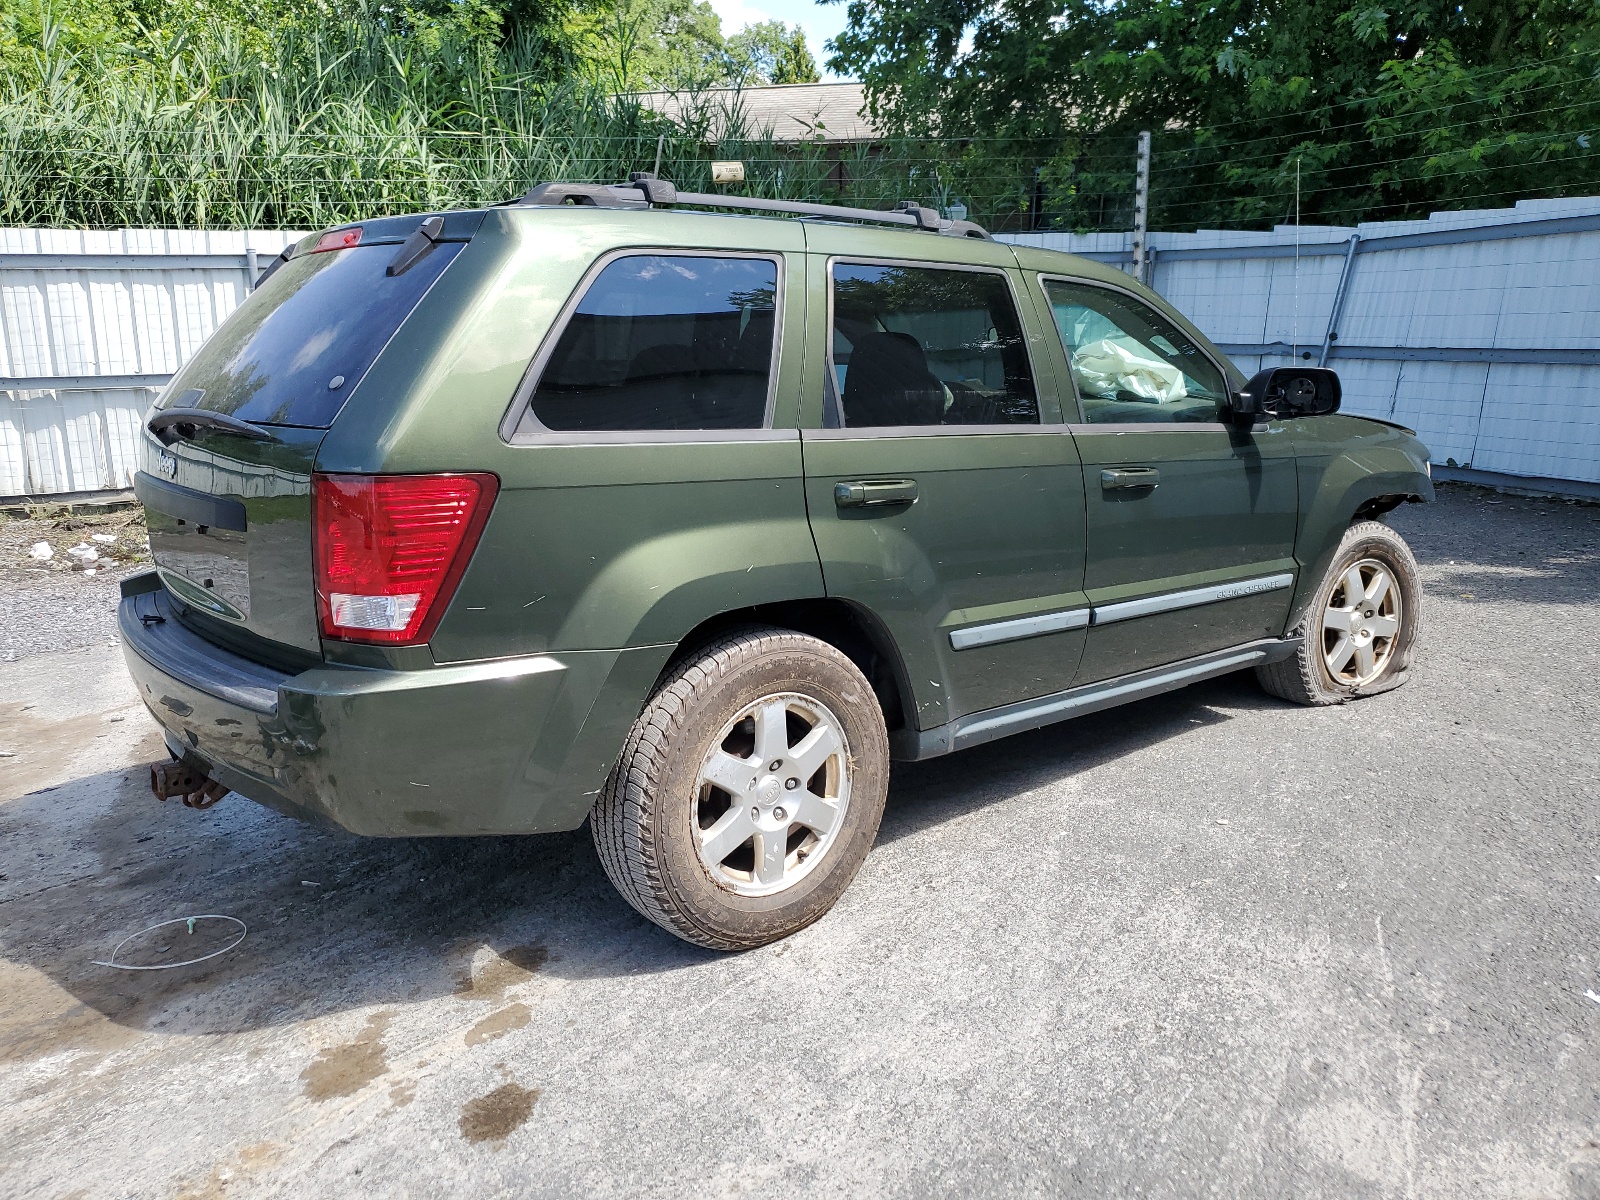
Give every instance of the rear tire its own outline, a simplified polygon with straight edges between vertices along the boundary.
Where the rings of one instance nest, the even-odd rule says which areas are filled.
[[[591,830],[601,863],[616,889],[644,916],[691,943],[722,950],[750,949],[790,935],[826,914],[851,882],[874,842],[886,797],[889,757],[883,713],[867,679],[843,653],[818,639],[785,630],[756,628],[724,636],[672,670],[653,694],[626,739],[623,752],[592,812]]]
[[[1420,627],[1421,588],[1416,561],[1405,540],[1389,526],[1368,520],[1348,528],[1303,618],[1290,636],[1303,639],[1295,656],[1255,669],[1263,689],[1285,700],[1310,707],[1335,704],[1399,687],[1407,680]]]

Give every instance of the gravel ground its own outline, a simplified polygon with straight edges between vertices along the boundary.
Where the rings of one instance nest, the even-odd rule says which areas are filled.
[[[148,547],[141,509],[129,508],[87,515],[75,515],[61,512],[24,518],[0,516],[0,662],[8,662],[43,653],[115,642],[119,579],[149,565]],[[76,563],[65,551],[80,544],[93,548],[99,557],[91,563]],[[53,558],[42,562],[29,557],[30,550],[41,541],[51,545]],[[93,541],[95,534],[117,538],[110,544]]]
[[[734,1196],[738,1195],[1527,1198],[1594,1200],[1600,1183],[1600,509],[1442,488],[1440,504],[1393,514],[1422,561],[1427,624],[1415,674],[1403,690],[1317,711],[1274,702],[1240,674],[939,760],[896,767],[878,846],[835,912],[783,944],[731,957],[692,949],[638,918],[606,884],[585,831],[539,838],[369,841],[301,826],[234,797],[201,814],[151,800],[136,765],[161,749],[110,648],[97,646],[0,665],[0,799],[0,1194],[10,1196]],[[150,922],[209,912],[242,918],[250,934],[233,953],[186,970],[124,975],[93,963]],[[181,925],[151,940],[170,948],[189,936]]]

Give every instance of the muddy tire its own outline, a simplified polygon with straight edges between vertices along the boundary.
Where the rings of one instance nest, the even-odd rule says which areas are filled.
[[[1420,628],[1422,594],[1416,561],[1404,539],[1390,527],[1370,520],[1349,527],[1301,623],[1291,634],[1303,640],[1295,656],[1256,669],[1258,679],[1267,692],[1294,703],[1311,706],[1335,704],[1399,687],[1407,680]]]
[[[645,917],[692,943],[721,950],[751,949],[794,933],[826,914],[855,876],[875,840],[887,790],[889,755],[883,713],[867,679],[847,657],[825,642],[787,630],[755,628],[724,636],[668,672],[630,731],[621,756],[594,808],[590,825],[600,860],[616,889]]]

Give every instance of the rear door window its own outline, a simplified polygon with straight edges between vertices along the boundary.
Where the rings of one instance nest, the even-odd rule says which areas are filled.
[[[533,414],[546,429],[556,431],[718,430],[760,428],[766,424],[774,357],[779,264],[771,258],[675,254],[639,254],[620,257],[607,264],[590,285],[569,318],[542,371],[531,405]]]
[[[386,271],[400,247],[382,244],[298,255],[277,270],[230,316],[175,379],[163,403],[167,407],[191,407],[229,414],[252,423],[327,428],[385,345],[465,243],[440,243],[403,273],[391,277]]]
[[[828,399],[827,425],[853,428],[941,425],[1038,424],[1039,409],[1021,325],[1006,277],[999,272],[950,268],[838,262],[832,266],[833,307],[832,350],[834,393]]]

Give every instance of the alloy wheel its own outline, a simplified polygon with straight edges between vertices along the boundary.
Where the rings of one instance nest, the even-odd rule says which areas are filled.
[[[1348,566],[1331,592],[1322,620],[1323,656],[1329,675],[1337,684],[1357,687],[1376,678],[1388,665],[1396,646],[1403,616],[1400,593],[1389,567],[1375,558],[1364,558]]]
[[[741,895],[758,896],[784,891],[806,876],[827,853],[843,824],[850,793],[849,750],[838,717],[818,700],[792,692],[765,697],[745,707],[727,724],[700,766],[694,802],[694,835],[702,864],[719,885]]]

